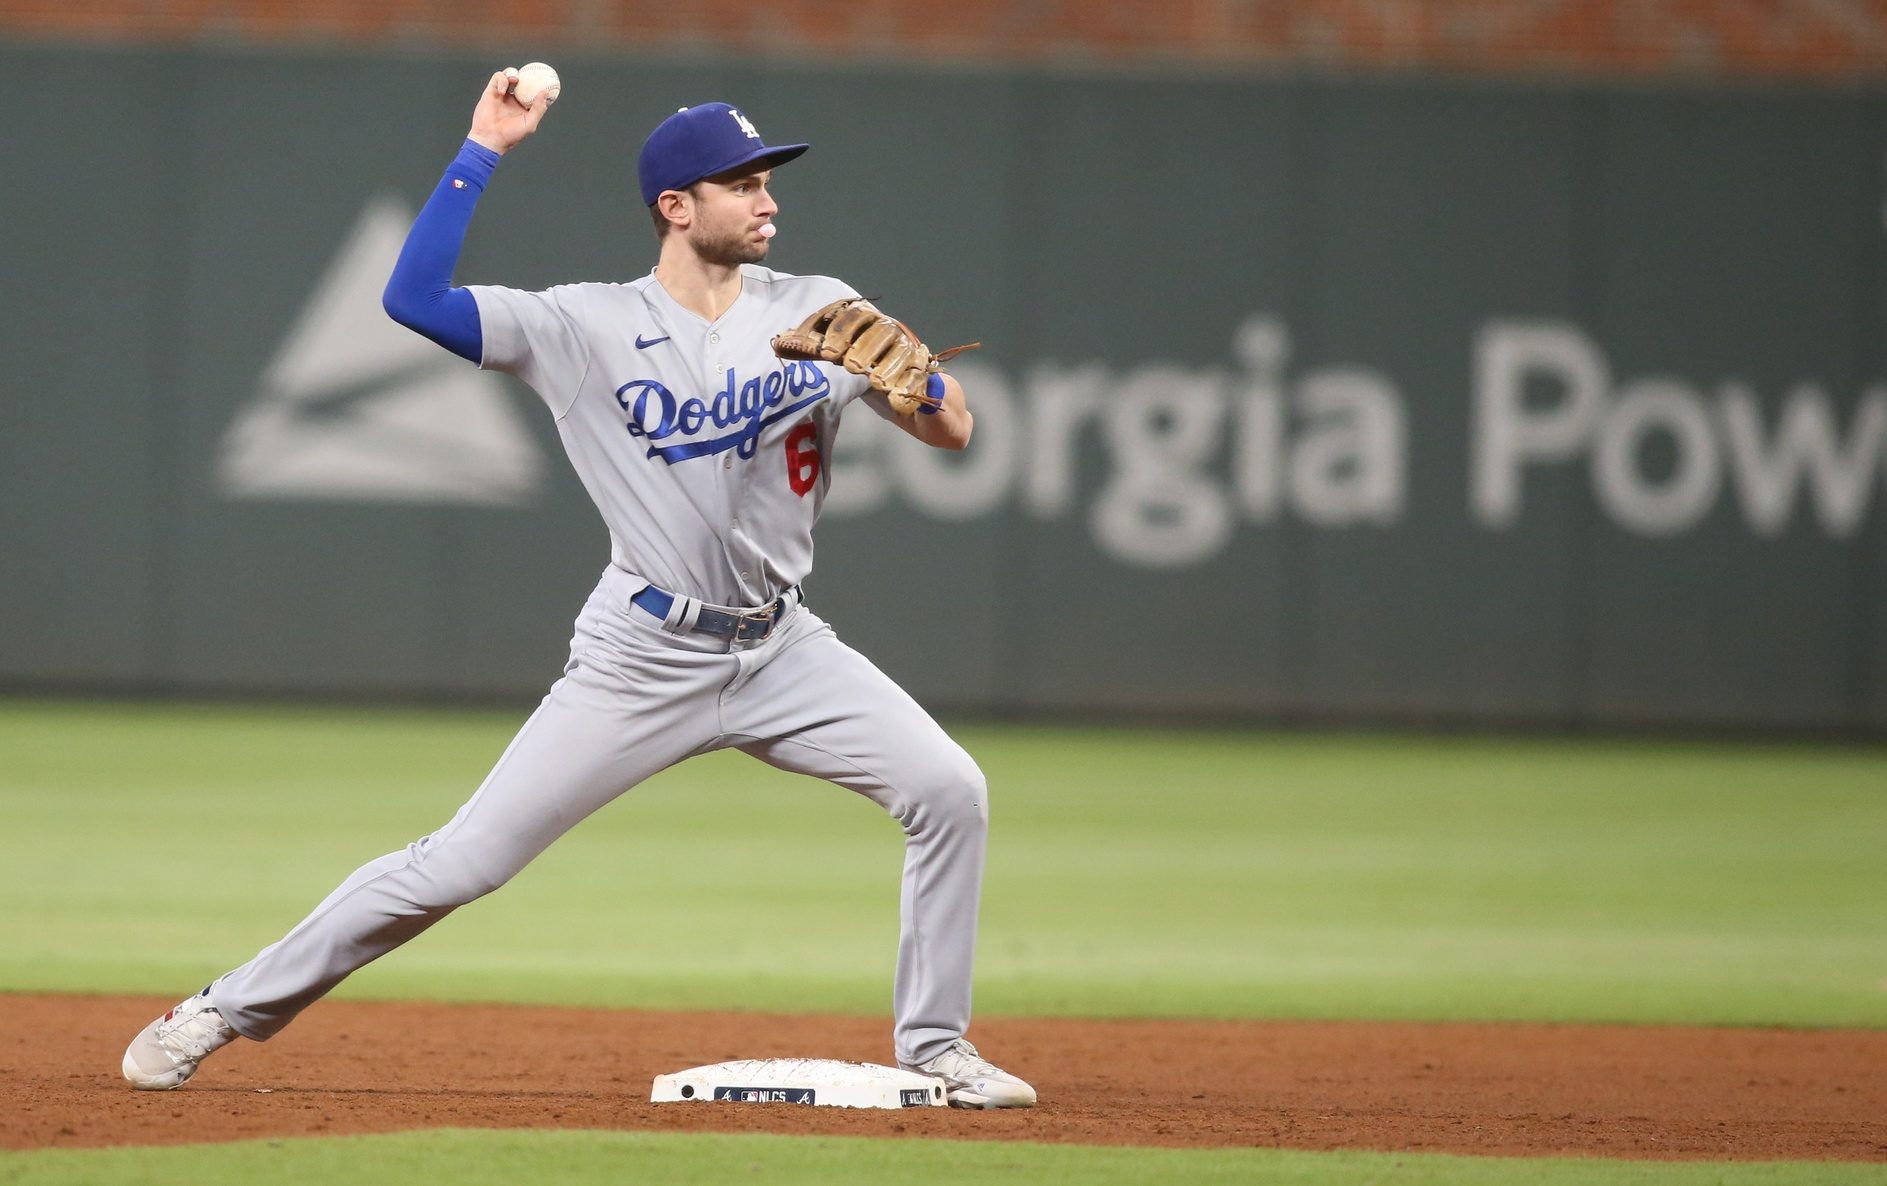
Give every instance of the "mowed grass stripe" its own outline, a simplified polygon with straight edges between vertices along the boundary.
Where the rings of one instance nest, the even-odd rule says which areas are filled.
[[[985,1015],[1462,1018],[1887,1026],[1887,751],[1862,747],[1259,734],[975,726],[954,730],[991,777],[994,821],[978,965],[978,1011]],[[525,713],[74,704],[0,701],[0,809],[10,848],[0,872],[0,989],[183,994],[274,941],[355,866],[440,826],[477,785]],[[728,753],[682,764],[591,817],[517,879],[343,985],[343,995],[651,1007],[886,1012],[890,995],[901,844],[897,826],[863,798]]]
[[[0,1153],[0,1181],[17,1186],[75,1186],[108,1182],[125,1186],[297,1186],[345,1182],[352,1186],[408,1186],[415,1182],[451,1182],[459,1186],[515,1186],[520,1182],[553,1182],[563,1186],[618,1186],[625,1182],[658,1182],[670,1186],[723,1186],[730,1182],[765,1182],[773,1186],[880,1186],[884,1183],[976,1182],[981,1186],[1073,1181],[1092,1186],[1224,1186],[1269,1183],[1294,1186],[1362,1186],[1392,1181],[1401,1186],[1798,1186],[1842,1186],[1887,1182],[1887,1166],[1833,1163],[1701,1163],[1469,1158],[1439,1155],[1259,1150],[1176,1150],[986,1142],[649,1133],[439,1130],[404,1134],[169,1147]]]

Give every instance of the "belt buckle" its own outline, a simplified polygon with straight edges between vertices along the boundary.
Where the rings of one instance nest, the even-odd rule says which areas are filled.
[[[767,638],[777,621],[781,604],[777,601],[750,613],[744,612],[736,616],[736,626],[733,637],[737,641],[747,641]],[[754,627],[753,632],[749,632],[750,623]]]

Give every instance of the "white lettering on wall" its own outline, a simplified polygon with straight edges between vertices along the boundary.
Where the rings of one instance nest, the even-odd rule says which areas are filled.
[[[1693,528],[1711,509],[1721,488],[1721,469],[1708,414],[1700,395],[1677,379],[1649,376],[1626,383],[1600,423],[1592,457],[1592,478],[1601,507],[1619,524],[1643,535],[1671,535]],[[1669,439],[1674,459],[1666,477],[1649,477],[1641,463],[1649,440],[1660,433]]]
[[[1211,372],[1192,372],[1158,365],[1139,368],[1125,376],[1106,402],[1105,435],[1113,465],[1095,503],[1091,522],[1094,536],[1107,552],[1127,562],[1147,566],[1171,566],[1198,563],[1221,551],[1232,534],[1231,503],[1220,479],[1206,471],[1209,462],[1223,450],[1225,410],[1223,377]]]
[[[1391,528],[1408,508],[1410,411],[1389,375],[1355,363],[1294,368],[1291,335],[1281,319],[1263,314],[1247,318],[1232,334],[1229,366],[1154,360],[1119,372],[1094,362],[1036,364],[1020,384],[977,360],[955,366],[977,418],[972,447],[960,455],[927,449],[871,415],[849,417],[836,445],[827,514],[868,514],[897,499],[931,518],[969,520],[1015,508],[1037,520],[1079,522],[1104,554],[1129,566],[1180,567],[1205,563],[1234,543],[1240,526],[1293,520],[1328,531]],[[1826,390],[1807,382],[1792,388],[1771,417],[1748,383],[1722,378],[1713,392],[1696,379],[1666,373],[1618,376],[1598,343],[1571,322],[1495,319],[1472,337],[1466,485],[1470,522],[1498,531],[1525,521],[1529,478],[1552,471],[1586,483],[1601,514],[1621,530],[1650,537],[1680,536],[1727,507],[1763,537],[1806,523],[1835,538],[1859,532],[1887,473],[1887,387],[1869,389],[1846,417]]]
[[[1722,504],[1726,479],[1744,523],[1761,536],[1775,536],[1789,527],[1804,500],[1818,529],[1838,539],[1853,536],[1864,522],[1879,476],[1887,472],[1887,390],[1872,387],[1863,396],[1843,432],[1833,399],[1821,387],[1802,383],[1789,392],[1772,427],[1766,427],[1759,399],[1747,383],[1726,379],[1713,398],[1691,381],[1668,375],[1638,376],[1615,384],[1603,352],[1581,330],[1566,323],[1494,321],[1476,335],[1469,505],[1481,525],[1506,529],[1522,518],[1524,475],[1531,469],[1586,458],[1595,501],[1616,526],[1646,536],[1668,536],[1691,530]],[[1655,469],[1647,463],[1657,441],[1669,462]]]
[[[1563,460],[1574,456],[1591,436],[1610,382],[1603,357],[1577,328],[1563,324],[1493,322],[1481,331],[1475,341],[1471,501],[1475,514],[1485,526],[1510,526],[1521,513],[1521,472],[1530,461]],[[1528,401],[1528,380],[1549,386],[1552,398],[1543,408]]]
[[[1299,385],[1296,402],[1305,425],[1291,455],[1291,489],[1293,505],[1307,522],[1326,527],[1366,524],[1387,525],[1400,518],[1405,502],[1406,419],[1400,396],[1384,377],[1360,367],[1339,367],[1312,373]]]
[[[1725,384],[1720,396],[1720,407],[1739,506],[1754,531],[1768,537],[1781,533],[1794,515],[1799,492],[1806,488],[1820,530],[1834,537],[1852,537],[1861,527],[1877,472],[1887,471],[1887,390],[1872,388],[1864,396],[1843,442],[1827,393],[1805,384],[1790,391],[1773,432],[1765,441],[1759,402],[1752,391],[1740,384]]]
[[[915,508],[938,519],[974,519],[998,510],[1010,493],[1022,448],[1016,407],[1006,379],[996,369],[971,361],[951,368],[967,392],[975,392],[974,433],[977,448],[954,452],[924,447],[898,450],[899,489]]]

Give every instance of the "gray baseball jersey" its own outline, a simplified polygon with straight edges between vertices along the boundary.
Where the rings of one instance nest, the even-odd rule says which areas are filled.
[[[713,324],[679,305],[651,274],[629,284],[587,283],[530,292],[491,286],[467,286],[477,301],[484,335],[483,367],[517,374],[550,408],[573,466],[611,531],[614,564],[666,590],[726,606],[762,606],[809,574],[813,555],[812,530],[830,482],[825,462],[844,407],[869,389],[867,381],[835,364],[783,361],[772,354],[769,340],[831,301],[859,295],[837,280],[819,276],[793,276],[746,264],[740,295]]]
[[[906,836],[894,1005],[897,1060],[911,1066],[941,1053],[969,1026],[972,970],[988,816],[985,780],[974,762],[908,695],[792,596],[764,639],[709,637],[673,608],[660,620],[634,599],[648,585],[724,607],[758,607],[793,589],[812,565],[811,530],[830,480],[825,464],[841,412],[867,385],[839,367],[775,359],[769,339],[829,301],[857,294],[831,278],[790,276],[746,266],[739,298],[712,324],[680,307],[652,276],[627,284],[582,284],[533,293],[493,287],[473,288],[483,328],[483,366],[517,373],[549,405],[576,470],[611,530],[613,558],[577,621],[564,673],[469,801],[438,831],[359,868],[283,938],[213,984],[213,1005],[240,1035],[266,1040],[357,968],[411,939],[454,909],[503,884],[572,826],[649,776],[692,755],[732,746],[780,768],[821,777],[871,798],[899,821]],[[864,396],[882,416],[891,414],[875,392]]]

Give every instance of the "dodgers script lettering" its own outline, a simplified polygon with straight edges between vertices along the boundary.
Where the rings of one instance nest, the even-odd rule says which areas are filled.
[[[647,456],[672,464],[690,458],[717,454],[733,448],[742,459],[753,458],[762,429],[829,396],[830,379],[815,363],[799,361],[742,382],[731,368],[721,389],[710,401],[692,396],[681,400],[655,379],[634,379],[615,389],[617,402],[628,417],[626,428],[630,435],[650,441]]]

